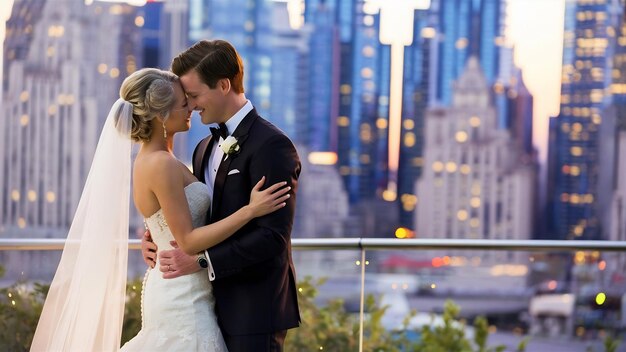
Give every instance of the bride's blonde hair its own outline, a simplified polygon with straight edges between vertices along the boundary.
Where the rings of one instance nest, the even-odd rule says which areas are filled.
[[[132,140],[138,142],[146,142],[150,140],[153,128],[152,121],[157,116],[165,120],[169,117],[169,113],[175,102],[175,97],[173,83],[178,82],[178,78],[174,73],[153,68],[145,68],[137,71],[128,76],[123,82],[120,89],[120,97],[133,105],[133,111],[131,135]]]

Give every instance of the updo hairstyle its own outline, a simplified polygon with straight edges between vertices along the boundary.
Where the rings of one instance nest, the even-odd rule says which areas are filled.
[[[178,77],[174,74],[170,72],[152,68],[145,68],[137,71],[128,76],[123,82],[120,89],[120,97],[133,105],[133,110],[131,134],[131,139],[136,142],[146,142],[150,140],[153,128],[152,120],[158,116],[162,117],[165,121],[169,116],[169,112],[175,103],[175,97],[173,83],[178,81]]]

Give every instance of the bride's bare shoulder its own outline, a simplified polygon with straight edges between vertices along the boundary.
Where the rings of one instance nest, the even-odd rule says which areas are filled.
[[[169,174],[173,172],[178,173],[179,167],[178,168],[179,163],[177,159],[171,154],[165,151],[156,151],[137,156],[134,163],[134,176],[137,178],[149,180],[155,177],[155,175],[160,175]]]

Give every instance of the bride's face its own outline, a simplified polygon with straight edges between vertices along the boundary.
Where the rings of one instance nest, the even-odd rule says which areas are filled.
[[[190,126],[190,122],[192,110],[189,109],[189,106],[181,85],[177,82],[178,83],[174,83],[174,88],[176,100],[174,105],[171,110],[168,118],[165,123],[168,134],[183,131],[189,130]]]

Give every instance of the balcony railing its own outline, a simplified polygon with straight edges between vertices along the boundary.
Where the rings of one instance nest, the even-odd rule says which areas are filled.
[[[572,251],[626,252],[626,241],[575,241],[553,240],[480,240],[458,239],[400,239],[378,238],[317,238],[303,239],[292,239],[292,249],[297,251],[318,250],[359,250],[361,259],[359,263],[366,263],[366,251],[387,250],[477,250],[534,251],[551,251],[555,252]],[[0,238],[0,251],[17,250],[22,251],[63,250],[65,239],[12,239]],[[365,265],[360,265],[360,305],[359,320],[360,324],[359,345],[359,351],[363,351],[363,335],[365,280]],[[140,240],[129,240],[129,248],[135,250],[140,249]]]

